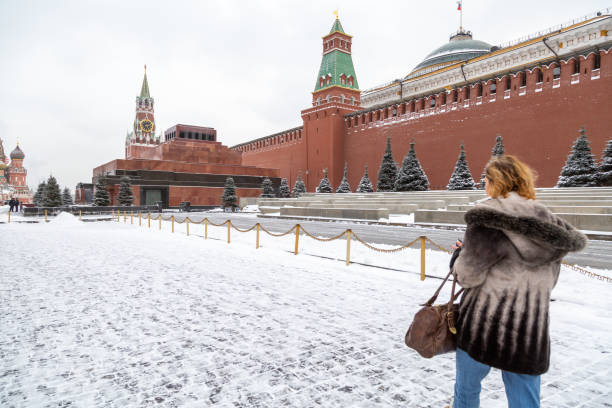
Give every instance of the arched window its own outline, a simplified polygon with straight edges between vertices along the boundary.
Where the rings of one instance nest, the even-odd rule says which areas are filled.
[[[341,98],[341,103],[343,103],[344,105],[345,101],[345,96],[342,94],[341,93],[340,100]]]
[[[355,97],[353,97],[355,96],[351,97],[351,105],[355,105]]]
[[[323,87],[324,85],[324,78],[320,78],[320,87]]]
[[[351,77],[350,75],[348,78],[348,85],[352,87],[354,82],[353,79],[352,75]]]
[[[331,102],[331,96],[328,94],[326,97],[326,102],[329,103]]]

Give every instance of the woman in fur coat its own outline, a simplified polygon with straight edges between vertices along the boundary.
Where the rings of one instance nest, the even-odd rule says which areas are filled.
[[[586,243],[586,237],[570,225],[553,214],[543,205],[535,201],[534,182],[531,170],[513,156],[503,155],[490,160],[485,171],[485,188],[489,198],[479,203],[465,215],[467,226],[464,242],[453,266],[457,281],[466,290],[461,300],[458,322],[454,408],[478,408],[482,380],[493,367],[501,369],[508,402],[510,408],[540,407],[540,375],[548,371],[550,358],[549,317],[550,294],[558,279],[561,260],[568,252],[582,250]]]

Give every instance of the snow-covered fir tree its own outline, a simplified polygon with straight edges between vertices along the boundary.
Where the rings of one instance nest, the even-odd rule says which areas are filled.
[[[319,186],[317,188],[317,192],[320,193],[333,193],[333,190],[329,181],[328,176],[328,170],[326,167],[323,172],[324,173],[323,177],[320,182]]]
[[[38,207],[42,207],[44,206],[46,190],[46,182],[42,181],[38,186],[37,190],[33,198],[34,204]]]
[[[131,206],[134,200],[133,193],[131,185],[131,179],[127,176],[122,176],[120,180],[120,185],[117,199],[120,205],[125,206]]]
[[[74,204],[73,203],[71,193],[68,187],[65,187],[62,193],[62,205],[66,206]]]
[[[414,147],[414,140],[412,140],[410,144],[410,149],[404,158],[401,169],[399,171],[394,187],[394,191],[427,191],[429,188],[429,184],[428,179],[424,172],[416,155]]]
[[[281,178],[281,183],[279,189],[279,197],[282,198],[288,198],[291,196],[291,192],[286,178]]]
[[[364,170],[364,174],[362,178],[356,191],[359,193],[366,193],[373,192],[373,187],[368,175],[368,166],[366,163]]]
[[[348,179],[348,165],[345,161],[343,180],[342,178],[341,182],[336,191],[336,193],[351,193],[350,184],[349,186]]]
[[[62,205],[62,202],[60,188],[55,178],[52,175],[48,177],[45,193],[44,207],[58,207]]]
[[[232,177],[227,177],[226,180],[222,197],[222,207],[224,208],[229,207],[234,208],[238,206],[238,198],[236,194],[236,190],[234,181]]]
[[[304,183],[302,179],[301,170],[299,173],[298,171],[298,176],[296,181],[292,192],[292,197],[297,198],[307,191]]]
[[[397,177],[398,171],[397,166],[393,158],[391,146],[391,138],[388,136],[387,141],[386,149],[384,154],[382,160],[378,174],[377,191],[393,191]]]
[[[260,196],[262,198],[274,198],[275,196],[274,188],[270,179],[266,177],[263,181],[261,187],[262,192]]]
[[[558,179],[557,187],[584,187],[597,185],[597,168],[584,128],[579,128],[580,135],[576,140]]]
[[[110,205],[110,195],[106,188],[106,182],[104,177],[98,177],[95,186],[95,190],[93,202],[93,206],[106,206]]]
[[[491,158],[498,157],[504,154],[505,153],[505,149],[502,136],[499,133],[496,137],[496,142],[493,148],[492,149],[492,154]],[[479,189],[483,190],[485,187],[485,169],[483,169],[479,185]]]
[[[598,170],[597,179],[599,185],[604,186],[612,186],[612,139],[610,139],[607,144],[603,152],[601,161]]]
[[[465,151],[463,142],[460,146],[460,153],[455,167],[448,184],[446,188],[448,190],[475,190],[476,188],[474,181],[470,172],[466,157]]]

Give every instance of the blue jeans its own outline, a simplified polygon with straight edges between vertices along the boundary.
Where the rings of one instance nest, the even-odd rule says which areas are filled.
[[[454,394],[454,401],[453,408],[478,408],[480,401],[481,382],[488,374],[491,368],[490,366],[480,363],[469,356],[466,352],[461,349],[457,348],[456,353],[456,380]],[[517,374],[502,370],[502,377],[504,384],[509,408],[540,408],[540,375],[536,376],[524,374]]]

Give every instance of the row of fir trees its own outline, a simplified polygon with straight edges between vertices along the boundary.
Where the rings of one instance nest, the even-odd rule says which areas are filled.
[[[580,135],[574,144],[559,178],[557,187],[604,186],[612,186],[612,138],[607,144],[603,152],[600,166],[596,165],[584,128],[579,129]],[[376,189],[383,192],[396,191],[425,191],[429,189],[429,182],[416,156],[414,139],[410,144],[410,148],[399,168],[393,159],[390,136],[388,137],[386,147],[379,170]],[[463,143],[461,143],[459,156],[452,174],[446,187],[447,190],[467,190],[484,189],[485,170],[483,169],[478,185],[475,183],[469,168]],[[260,198],[281,198],[298,197],[307,192],[300,171],[292,191],[286,178],[282,178],[277,194],[270,179],[265,177],[262,184]],[[237,207],[238,199],[233,178],[227,177],[222,198],[222,207]],[[374,192],[373,186],[368,174],[368,167],[366,163],[364,173],[356,190],[359,193]],[[333,193],[334,190],[328,178],[328,171],[324,168],[324,175],[316,189],[317,193]],[[348,180],[348,167],[345,162],[343,178],[335,191],[337,193],[351,193],[351,189]],[[498,134],[492,150],[492,158],[505,154],[505,149],[502,136]]]
[[[131,186],[131,179],[127,176],[121,176],[117,200],[120,206],[131,206],[134,200],[132,187]],[[94,206],[109,206],[111,202],[110,194],[107,189],[106,181],[104,177],[99,177],[96,182],[93,203]]]
[[[61,192],[58,182],[54,176],[50,175],[46,181],[42,181],[38,186],[33,198],[34,206],[41,207],[59,207],[73,204],[72,194],[67,186]]]

